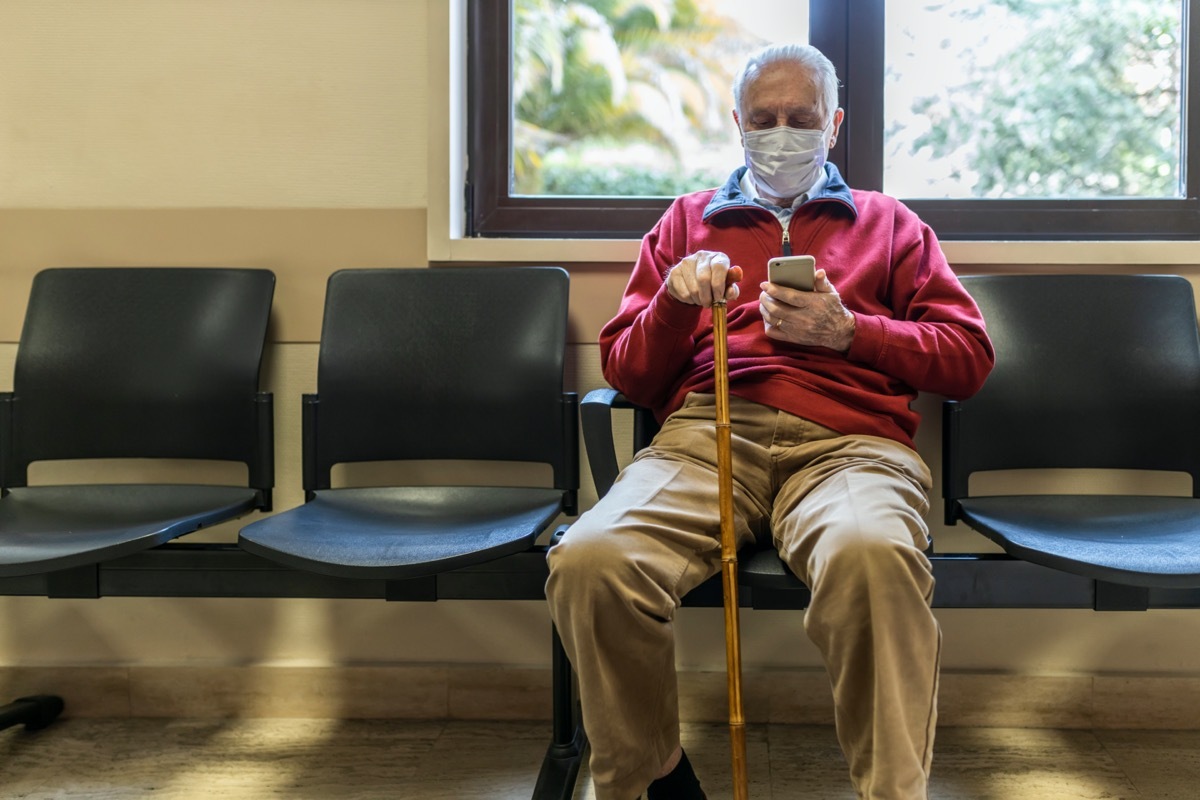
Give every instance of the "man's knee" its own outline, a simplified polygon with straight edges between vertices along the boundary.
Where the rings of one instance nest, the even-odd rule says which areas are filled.
[[[548,553],[549,579],[547,586],[547,595],[551,600],[617,592],[629,579],[631,555],[619,542],[622,537],[614,536],[609,531],[593,529],[581,518]]]
[[[623,556],[613,537],[605,535],[603,531],[590,530],[581,520],[571,527],[557,544],[549,550],[547,556],[551,577],[573,583],[593,577],[609,574],[618,566]]]
[[[549,577],[545,591],[553,611],[569,607],[586,614],[613,614],[619,617],[627,613],[646,615],[659,619],[670,619],[676,602],[673,593],[672,575],[678,576],[684,569],[678,558],[650,536],[642,536],[628,529],[611,530],[594,528],[581,518],[548,553]]]
[[[841,538],[837,547],[827,554],[813,585],[813,597],[804,621],[805,630],[812,639],[824,648],[831,647],[834,641],[859,641],[862,636],[899,635],[910,637],[915,625],[926,629],[932,620],[931,603],[935,584],[930,563],[924,552],[910,542],[883,536],[855,536]]]
[[[930,562],[918,544],[917,537],[904,528],[888,536],[866,530],[846,532],[829,540],[821,580],[836,582],[845,589],[853,588],[857,593],[868,593],[879,590],[894,591],[910,585],[925,595],[932,589],[932,574]]]

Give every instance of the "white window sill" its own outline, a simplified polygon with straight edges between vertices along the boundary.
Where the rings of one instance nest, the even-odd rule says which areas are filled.
[[[1200,265],[1200,241],[949,241],[941,244],[952,265]],[[449,239],[442,236],[440,242],[430,241],[430,260],[456,262],[630,263],[637,259],[640,244],[639,240],[563,239]],[[430,230],[431,238],[438,235]]]

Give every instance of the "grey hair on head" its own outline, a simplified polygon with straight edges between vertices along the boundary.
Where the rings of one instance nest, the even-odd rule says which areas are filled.
[[[763,68],[776,63],[793,63],[806,70],[812,77],[818,89],[822,104],[821,113],[826,123],[838,105],[838,79],[832,62],[819,50],[811,45],[795,43],[778,43],[764,46],[749,55],[734,80],[732,87],[736,110],[742,115],[742,98],[745,90]]]

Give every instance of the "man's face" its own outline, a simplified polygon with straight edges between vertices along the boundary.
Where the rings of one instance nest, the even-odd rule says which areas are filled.
[[[822,130],[830,123],[822,113],[820,92],[806,69],[793,63],[783,62],[768,65],[759,71],[747,86],[742,97],[743,117],[736,109],[733,116],[741,131],[755,131],[784,126],[800,129]],[[843,113],[838,109],[834,114],[829,146],[832,147]]]

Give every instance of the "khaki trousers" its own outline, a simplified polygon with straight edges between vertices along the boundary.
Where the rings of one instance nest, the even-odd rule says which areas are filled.
[[[929,471],[916,452],[891,440],[866,436],[844,436],[803,419],[734,397],[730,402],[736,531],[743,545],[768,526],[784,561],[812,589],[804,629],[822,653],[832,683],[838,737],[859,797],[874,800],[913,800],[926,797],[936,718],[940,630],[930,608],[934,582],[926,555]],[[652,443],[622,473],[610,492],[577,520],[549,554],[548,606],[579,680],[583,717],[592,748],[590,764],[598,800],[632,800],[645,789],[680,742],[673,623],[681,597],[721,569],[713,396],[691,395],[682,409],[670,417]]]

